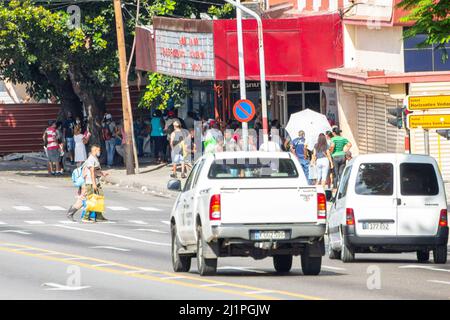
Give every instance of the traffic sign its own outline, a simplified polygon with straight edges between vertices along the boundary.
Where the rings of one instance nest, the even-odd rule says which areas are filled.
[[[408,128],[411,129],[421,128],[424,129],[450,129],[450,114],[425,114],[419,115],[413,114],[409,114],[407,118],[408,119],[407,124]]]
[[[450,108],[450,95],[436,95],[432,96],[408,96],[408,102],[407,106],[408,110],[420,110],[439,109],[443,109]]]
[[[241,99],[236,102],[233,107],[233,114],[236,120],[240,122],[248,122],[252,120],[255,115],[256,112],[254,104],[249,100],[247,99]]]

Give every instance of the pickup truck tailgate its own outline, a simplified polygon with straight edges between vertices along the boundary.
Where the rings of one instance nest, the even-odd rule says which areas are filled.
[[[221,190],[221,222],[225,224],[229,223],[246,224],[288,223],[310,223],[317,222],[317,193],[315,188],[287,187],[289,188],[242,188],[238,189],[228,188]]]

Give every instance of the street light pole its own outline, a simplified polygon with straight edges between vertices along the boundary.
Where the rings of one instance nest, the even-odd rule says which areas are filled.
[[[229,3],[238,9],[237,12],[241,10],[245,12],[255,18],[257,22],[258,26],[258,33],[259,55],[260,75],[261,97],[262,110],[263,132],[263,139],[264,143],[268,143],[268,130],[267,107],[267,99],[266,84],[265,61],[264,45],[263,36],[263,32],[262,19],[257,13],[241,4],[240,0],[236,1],[232,0],[224,0]],[[239,37],[243,42],[241,33],[240,37],[238,33],[238,46],[239,44]],[[241,73],[240,71],[240,76],[242,76]],[[238,25],[239,27],[239,20]],[[245,74],[244,77],[245,80]]]
[[[113,0],[114,4],[118,48],[119,60],[122,103],[123,119],[123,123],[125,134],[125,155],[124,159],[127,175],[135,174],[134,149],[132,117],[132,113],[130,100],[128,87],[127,70],[126,55],[124,31],[122,13],[121,4],[121,0]]]
[[[240,99],[246,99],[246,95],[245,72],[244,54],[243,41],[242,18],[242,13],[240,8],[238,7],[236,10],[237,27],[238,55],[239,68],[240,90]],[[243,144],[244,151],[248,151],[248,122],[242,122],[242,126]],[[237,4],[240,5],[240,0],[236,0]]]

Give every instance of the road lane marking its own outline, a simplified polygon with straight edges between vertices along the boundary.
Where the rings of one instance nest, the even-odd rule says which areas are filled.
[[[156,230],[157,229],[144,229],[140,228],[142,229],[134,229],[137,231],[143,231],[156,233],[163,234],[167,234],[168,232]]]
[[[133,270],[125,271],[126,274],[131,274],[144,273],[148,273],[148,270],[144,269],[142,270]]]
[[[165,280],[181,279],[186,279],[186,277],[182,276],[171,276],[169,277],[164,277],[160,279]]]
[[[428,280],[426,281],[434,283],[443,284],[450,285],[450,282],[449,281],[433,280]]]
[[[122,270],[100,267],[95,267],[91,264],[78,261],[72,261],[76,258],[79,260],[89,260],[93,262],[113,264],[116,266],[131,270],[145,270],[141,267],[128,265],[110,261],[95,258],[85,257],[67,253],[61,253],[69,258],[64,258],[49,256],[39,256],[35,254],[27,252],[14,252],[10,246],[28,248],[32,247],[24,245],[0,242],[0,251],[8,252],[16,254],[28,256],[50,261],[68,263],[103,272],[120,275],[126,275],[130,277],[146,280],[164,283],[168,283],[180,286],[201,289],[207,291],[231,294],[254,299],[269,300],[277,300],[281,298],[256,294],[252,295],[247,294],[242,290],[249,291],[264,291],[268,289],[241,284],[210,279],[186,275],[183,280],[190,280],[196,283],[173,279],[162,280],[161,277],[154,275],[134,273],[135,274],[127,274]],[[320,297],[312,296],[281,290],[272,290],[272,293],[286,297],[311,300],[324,300]],[[170,272],[150,269],[146,269],[149,273],[156,274],[162,274],[168,276],[178,276],[178,274]],[[54,252],[46,249],[39,249],[44,252]],[[211,286],[204,286],[209,283]]]
[[[399,268],[404,269],[423,269],[435,271],[446,272],[450,272],[450,269],[435,268],[430,266],[426,266],[412,265],[407,265],[405,266],[399,266]]]
[[[3,233],[15,233],[25,235],[31,235],[31,233],[27,231],[19,230],[3,230],[1,231],[0,232]]]
[[[44,223],[43,221],[33,220],[30,221],[30,220],[26,221],[23,221],[28,224],[37,225],[44,224]]]
[[[0,225],[5,225],[7,223],[0,221]]]
[[[14,209],[18,211],[31,211],[34,209],[29,208],[31,207],[23,206],[13,206]]]
[[[158,208],[152,207],[139,207],[139,209],[144,211],[148,211],[159,212],[164,210]]]
[[[224,270],[229,269],[241,271],[251,272],[261,274],[265,274],[268,272],[261,270],[257,270],[253,269],[250,267],[241,267],[229,266],[226,266],[217,268],[218,269]]]
[[[116,264],[114,263],[101,263],[99,264],[95,264],[91,266],[96,267],[101,267],[112,266],[116,266]]]
[[[39,185],[38,185],[35,187],[42,189],[50,189],[50,188],[45,186]]]
[[[343,268],[330,266],[322,265],[322,268],[333,270],[341,271],[345,271],[347,269]]]
[[[91,233],[101,234],[107,236],[123,239],[132,241],[137,242],[145,243],[148,244],[161,246],[165,246],[169,247],[170,245],[169,243],[165,243],[150,241],[135,238],[107,232],[93,230],[67,226],[61,225],[55,225],[53,226],[69,229],[74,230]]]
[[[140,220],[129,220],[128,222],[136,224],[145,225],[149,224],[148,223]]]
[[[85,289],[90,288],[90,286],[72,286],[62,285],[54,283],[45,283],[40,286],[47,287],[51,287],[44,290],[53,291],[77,291]]]
[[[127,249],[121,248],[110,246],[94,246],[89,248],[96,249],[105,249],[119,251],[125,252],[129,252],[131,250]]]
[[[161,223],[168,225],[170,225],[170,222],[168,221],[161,221]]]
[[[66,209],[62,207],[58,206],[42,206],[48,210],[53,211],[66,211]]]
[[[79,223],[76,221],[64,220],[62,221],[58,221],[58,223],[67,224],[75,224]]]
[[[128,211],[131,210],[125,207],[115,206],[114,206],[111,206],[107,207],[107,208],[113,211]]]

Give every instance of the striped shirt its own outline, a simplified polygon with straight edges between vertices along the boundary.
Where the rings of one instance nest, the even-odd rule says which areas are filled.
[[[50,127],[46,129],[47,143],[47,150],[54,150],[59,148],[58,141],[58,136],[56,128]]]

